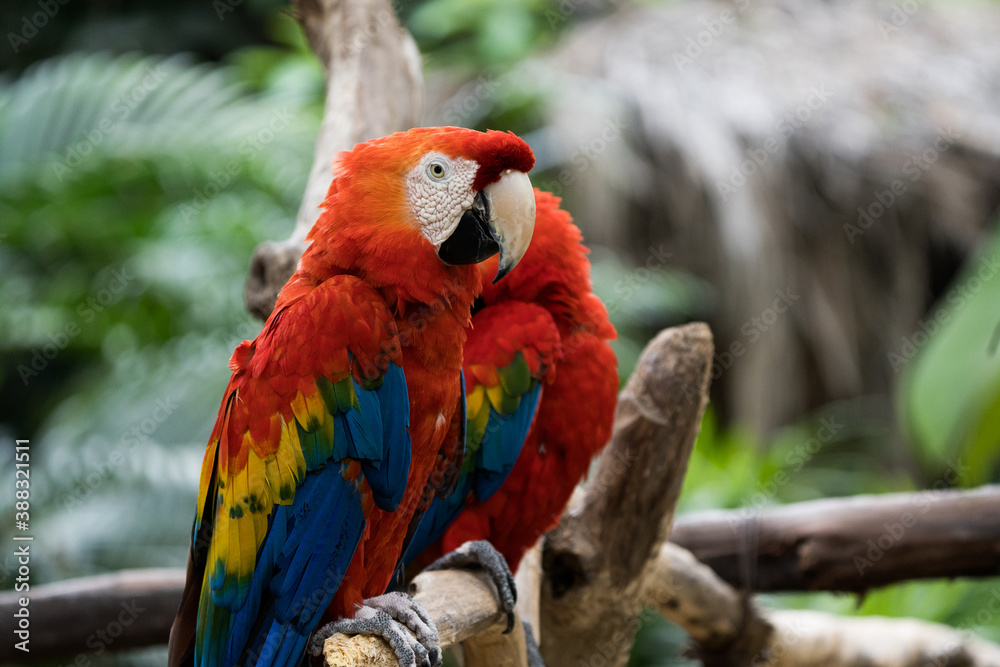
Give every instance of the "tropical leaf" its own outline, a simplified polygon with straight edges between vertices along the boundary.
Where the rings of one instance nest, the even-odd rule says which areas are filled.
[[[903,339],[889,357],[894,368],[907,371],[901,396],[902,417],[914,441],[934,465],[955,463],[959,458],[970,470],[964,484],[975,485],[997,480],[1000,469],[1000,355],[997,342],[1000,325],[1000,228],[996,228],[979,253],[969,260],[945,296],[918,325],[912,335]]]
[[[317,123],[314,88],[300,67],[293,76],[269,76],[278,86],[254,94],[229,67],[173,58],[76,54],[38,64],[15,81],[0,83],[0,259],[5,275],[0,284],[0,398],[4,408],[0,429],[32,442],[32,528],[40,547],[33,561],[33,584],[121,568],[183,564],[193,513],[200,461],[229,372],[226,363],[236,344],[260,330],[244,309],[241,294],[250,255],[257,243],[290,230],[308,171]],[[12,497],[0,499],[0,513],[12,520]]]

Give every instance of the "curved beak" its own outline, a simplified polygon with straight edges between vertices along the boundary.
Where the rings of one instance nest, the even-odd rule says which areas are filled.
[[[476,196],[472,207],[464,214],[453,234],[439,246],[438,256],[445,263],[454,265],[479,263],[499,252],[499,268],[494,282],[499,280],[517,265],[529,246],[533,231],[535,216],[535,201],[533,189],[526,173],[515,170],[507,170],[498,181],[484,188]]]
[[[499,266],[494,283],[500,280],[516,266],[526,252],[532,237],[535,219],[535,196],[529,178],[526,173],[514,170],[507,170],[499,181],[484,188],[483,193],[487,200],[491,214],[489,223],[491,231],[499,246]]]

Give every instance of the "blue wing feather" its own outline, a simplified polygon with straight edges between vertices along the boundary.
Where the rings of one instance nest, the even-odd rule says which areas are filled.
[[[228,648],[221,664],[235,664],[241,655],[249,653],[263,657],[265,653],[274,654],[280,639],[291,633],[301,636],[303,643],[314,628],[323,610],[329,605],[358,544],[365,522],[361,504],[361,494],[356,484],[342,478],[339,465],[333,464],[308,474],[298,490],[292,506],[278,506],[273,515],[271,529],[262,547],[246,602],[231,617]],[[270,622],[262,636],[253,637],[254,630],[262,626],[259,616],[262,599],[269,603],[265,616]],[[281,662],[257,662],[270,665],[298,664]]]
[[[473,488],[476,499],[482,502],[488,499],[498,490],[509,475],[516,462],[536,414],[541,393],[541,383],[536,382],[522,398],[517,410],[512,415],[504,416],[491,411],[490,418],[477,457]]]
[[[351,442],[349,449],[349,457],[359,461],[370,461],[376,466],[380,463],[383,456],[383,431],[381,421],[381,413],[378,396],[373,392],[365,391],[354,380],[354,387],[360,409],[352,409],[347,414],[347,420],[348,432]]]
[[[391,364],[385,375],[382,385],[372,393],[377,404],[377,412],[372,414],[381,416],[380,424],[382,448],[379,462],[362,461],[362,471],[371,488],[376,506],[385,511],[395,511],[403,497],[410,468],[411,452],[409,429],[409,406],[407,388],[404,373],[400,367]]]
[[[391,363],[380,387],[368,392],[355,383],[357,406],[334,415],[334,444],[323,443],[319,431],[300,432],[307,459],[307,472],[290,505],[275,505],[270,516],[267,535],[259,551],[248,594],[238,610],[212,604],[210,595],[203,595],[200,611],[207,629],[196,649],[196,664],[206,667],[225,667],[236,664],[291,667],[300,663],[309,637],[334,597],[360,541],[365,524],[359,480],[347,480],[341,472],[351,459],[359,461],[376,505],[385,510],[396,509],[404,493],[410,465],[409,408],[405,377],[401,368]],[[320,462],[313,454],[325,450],[333,455]]]
[[[423,516],[402,558],[403,563],[408,565],[424,550],[440,538],[462,510],[467,496],[471,491],[479,501],[484,501],[493,495],[503,484],[516,462],[536,414],[541,394],[541,383],[535,381],[527,393],[523,395],[516,411],[510,415],[502,415],[491,408],[484,436],[477,452],[474,466],[464,468],[454,492],[446,498],[436,498]]]

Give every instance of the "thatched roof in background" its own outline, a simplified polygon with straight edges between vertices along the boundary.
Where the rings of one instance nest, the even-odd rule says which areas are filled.
[[[561,192],[589,241],[627,250],[638,265],[647,262],[661,245],[672,254],[670,263],[706,279],[719,293],[710,318],[720,353],[737,344],[745,352],[731,361],[718,356],[717,381],[725,413],[765,433],[813,408],[839,398],[890,394],[897,379],[887,357],[913,329],[991,222],[1000,197],[1000,13],[996,5],[936,4],[906,0],[887,3],[803,0],[690,0],[676,4],[622,9],[581,25],[546,59],[521,71],[518,85],[534,85],[548,95],[547,128],[536,137],[549,161],[563,164],[539,185]],[[792,303],[786,312],[771,311],[780,292]]]

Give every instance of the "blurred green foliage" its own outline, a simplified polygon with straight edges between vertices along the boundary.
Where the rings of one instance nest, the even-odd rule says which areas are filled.
[[[288,236],[305,182],[323,99],[321,70],[282,3],[260,0],[218,15],[210,3],[181,2],[169,11],[157,3],[137,2],[130,12],[99,8],[86,15],[70,3],[64,16],[20,54],[0,62],[9,72],[0,82],[0,368],[0,433],[32,440],[32,531],[36,536],[33,584],[126,567],[177,566],[184,562],[202,453],[228,376],[227,361],[235,345],[261,327],[245,313],[241,293],[251,253],[258,242]],[[886,442],[893,430],[873,416],[870,401],[835,403],[789,427],[767,443],[757,442],[737,425],[721,429],[714,411],[708,411],[685,480],[681,510],[758,507],[830,496],[911,490],[936,484],[954,456],[973,469],[959,481],[966,486],[999,479],[1000,371],[997,360],[1000,279],[983,280],[981,288],[968,290],[982,260],[976,257],[958,282],[967,298],[942,302],[949,320],[906,360],[907,390],[901,398],[901,416],[921,449],[921,474],[886,474]],[[427,67],[488,84],[489,77],[516,76],[513,66],[556,42],[561,31],[598,11],[586,3],[549,0],[431,0],[399,7],[426,56]],[[647,339],[664,326],[703,317],[717,300],[712,287],[681,271],[636,269],[609,248],[592,248],[594,288],[607,305],[620,335],[616,348],[625,379]],[[915,582],[871,593],[862,600],[828,595],[767,596],[768,605],[825,609],[838,613],[913,616],[959,625],[1000,640],[997,624],[980,629],[975,618],[1000,582]],[[540,128],[545,90],[525,78],[524,85],[503,86],[473,109],[461,109],[462,124],[510,128],[529,135]],[[647,612],[631,665],[686,665],[683,633]],[[92,661],[161,665],[162,650]],[[0,494],[3,539],[13,522],[13,498]],[[0,555],[0,580],[10,588],[13,560]],[[9,468],[13,452],[7,446],[0,453]],[[998,235],[982,257],[1000,250]]]
[[[430,66],[462,66],[475,73],[483,68],[515,64],[540,46],[541,40],[550,38],[550,31],[543,27],[546,9],[551,11],[551,3],[546,0],[430,0],[426,2],[407,4],[402,15],[424,54],[434,54],[428,58]]]
[[[975,486],[1000,480],[1000,328],[1000,229],[996,229],[979,253],[971,258],[941,300],[926,315],[912,334],[899,341],[889,358],[894,370],[907,373],[904,391],[900,395],[901,415],[922,455],[925,465],[932,467],[961,459],[971,470],[968,484]]]
[[[0,428],[7,436],[32,439],[31,530],[35,536],[32,584],[128,567],[183,566],[201,457],[229,373],[227,359],[240,340],[255,336],[260,327],[245,311],[241,295],[251,253],[259,242],[289,234],[304,186],[321,111],[322,83],[319,65],[299,49],[269,47],[240,50],[225,64],[197,63],[194,58],[72,54],[43,61],[0,88],[0,235],[0,260],[5,276],[0,285],[0,394],[4,407]],[[163,664],[162,650],[132,655],[127,664]],[[13,496],[0,499],[6,537],[13,524]],[[3,587],[13,586],[10,554],[0,558]],[[5,446],[0,454],[11,470],[13,450]]]

